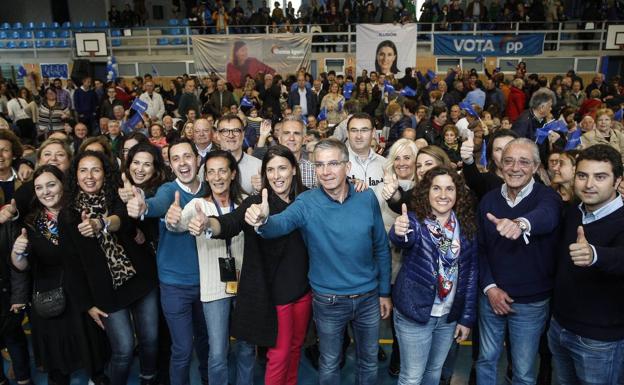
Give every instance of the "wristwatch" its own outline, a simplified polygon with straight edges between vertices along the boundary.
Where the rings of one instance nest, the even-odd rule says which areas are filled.
[[[525,221],[517,219],[512,221],[520,228],[520,229],[523,233],[527,231],[528,229],[528,227]]]

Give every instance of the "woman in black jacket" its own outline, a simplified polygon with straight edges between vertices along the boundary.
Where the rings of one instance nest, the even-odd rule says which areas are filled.
[[[96,324],[106,331],[111,348],[110,377],[111,385],[126,385],[133,357],[135,332],[138,339],[142,383],[151,384],[156,374],[157,341],[158,327],[158,303],[156,285],[156,269],[154,259],[149,257],[145,247],[140,247],[134,240],[137,232],[133,222],[128,218],[125,206],[117,194],[117,185],[109,159],[103,153],[86,150],[76,157],[69,172],[65,195],[66,204],[59,215],[59,235],[66,262],[69,291],[80,310],[87,311]]]
[[[271,216],[286,209],[305,188],[302,183],[296,159],[286,146],[278,145],[269,148],[262,162],[261,174],[264,188],[262,195],[248,196],[234,212],[222,216],[209,218],[206,223],[195,223],[195,228],[189,224],[190,233],[199,233],[210,227],[213,238],[231,238],[243,231],[245,236],[243,263],[235,308],[232,317],[231,335],[258,346],[268,346],[265,384],[296,384],[300,354],[311,314],[311,294],[308,279],[308,258],[306,246],[298,230],[277,239],[263,239],[245,221],[245,213],[252,204],[259,204],[264,199],[268,199]]]
[[[107,382],[103,372],[110,355],[105,335],[77,305],[72,299],[68,297],[69,293],[63,260],[64,247],[59,243],[58,224],[58,214],[62,206],[64,172],[52,165],[43,165],[36,170],[33,178],[36,197],[33,201],[31,212],[25,217],[25,225],[15,243],[11,255],[13,266],[20,271],[28,269],[32,272],[32,293],[45,292],[61,288],[65,297],[65,304],[58,314],[40,314],[40,309],[34,305],[29,317],[32,328],[32,343],[37,367],[43,368],[48,374],[48,383],[56,385],[69,385],[71,372],[85,368],[96,385]]]

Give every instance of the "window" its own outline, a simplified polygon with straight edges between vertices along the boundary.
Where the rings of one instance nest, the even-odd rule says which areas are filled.
[[[460,65],[460,59],[437,59],[437,72],[440,73],[445,73],[449,69],[453,69]]]

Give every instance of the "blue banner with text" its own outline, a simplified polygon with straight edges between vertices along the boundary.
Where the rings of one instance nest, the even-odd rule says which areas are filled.
[[[528,56],[539,55],[543,53],[544,38],[544,34],[527,34],[523,35],[434,35],[434,55],[459,56]]]

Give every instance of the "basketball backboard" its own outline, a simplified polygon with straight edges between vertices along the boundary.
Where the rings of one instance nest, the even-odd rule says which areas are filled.
[[[75,33],[76,53],[78,57],[86,57],[90,56],[101,57],[107,57],[108,55],[106,39],[106,34],[103,32],[95,32],[91,33]]]

